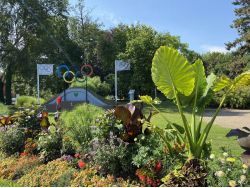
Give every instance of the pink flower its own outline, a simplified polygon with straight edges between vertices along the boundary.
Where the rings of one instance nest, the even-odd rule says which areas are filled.
[[[76,158],[80,158],[82,156],[78,153],[77,153],[73,156]]]

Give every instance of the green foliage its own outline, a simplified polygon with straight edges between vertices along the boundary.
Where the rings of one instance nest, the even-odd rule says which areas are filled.
[[[224,53],[214,52],[210,52],[202,55],[202,60],[203,60],[207,75],[213,73],[219,76],[225,75],[231,78],[233,78],[245,71],[249,70],[250,61],[250,57],[249,55],[239,56],[241,55],[236,55],[233,53]]]
[[[176,137],[182,142],[185,143],[189,154],[188,154],[190,158],[200,158],[206,145],[206,140],[216,117],[218,114],[226,98],[231,91],[234,91],[243,86],[250,85],[250,72],[248,71],[241,74],[232,80],[229,77],[223,76],[215,80],[214,76],[212,75],[207,78],[205,77],[205,73],[202,61],[198,60],[192,65],[176,50],[162,46],[157,50],[153,59],[152,68],[152,78],[158,88],[167,98],[175,100],[182,122],[185,132],[184,138],[182,134],[178,129],[175,124],[169,121],[167,117],[163,117],[173,130],[177,131]],[[205,106],[211,98],[211,94],[213,91],[217,92],[225,88],[226,91],[221,100],[220,104],[211,120],[207,124],[203,130],[201,130],[202,118],[204,112]],[[188,121],[183,109],[187,106],[192,106],[192,113],[191,120]],[[166,142],[165,142],[171,152],[171,145]],[[199,120],[198,122],[196,116],[200,116]],[[149,104],[155,108],[153,103]]]
[[[241,87],[234,91],[228,94],[228,96],[225,101],[223,105],[225,107],[233,108],[237,108],[241,109],[250,108],[250,88],[249,86],[247,87]],[[225,93],[223,90],[217,93],[216,93],[213,99],[213,105],[214,105],[218,106],[221,98]]]
[[[38,135],[41,130],[40,122],[37,116],[38,111],[30,108],[28,109],[20,109],[14,113],[13,117],[17,119],[14,121],[14,125],[20,128],[25,133],[25,137],[28,138],[34,138]]]
[[[154,162],[162,159],[166,153],[164,153],[164,144],[163,146],[160,138],[158,134],[152,133],[148,135],[148,136],[143,134],[139,135],[136,139],[136,143],[135,141],[136,146],[138,149],[137,153],[134,154],[132,164],[133,164],[138,168],[144,167],[152,162]]]
[[[169,187],[177,186],[178,187],[202,187],[206,186],[206,178],[205,180],[207,173],[205,167],[205,163],[197,159],[192,159],[185,162],[185,163],[182,167],[180,166],[175,169],[161,180],[164,182],[164,186]]]
[[[106,32],[100,37],[100,41],[98,47],[100,53],[101,69],[105,76],[113,72],[114,68],[114,63],[110,63],[118,59],[128,60],[131,64],[131,71],[123,71],[118,74],[119,91],[118,95],[122,97],[126,97],[128,92],[128,88],[132,88],[136,90],[136,93],[141,94],[149,94],[153,93],[154,86],[151,78],[151,74],[150,70],[151,66],[151,63],[155,50],[162,45],[172,46],[173,48],[178,49],[184,53],[190,60],[194,58],[197,54],[189,50],[187,44],[181,42],[179,37],[171,35],[168,33],[159,33],[151,27],[141,24],[131,25],[127,25],[121,24],[111,30]],[[143,85],[140,83],[144,83]]]
[[[125,177],[133,175],[134,170],[134,166],[132,165],[131,164],[132,160],[131,151],[133,151],[130,145],[122,140],[111,133],[110,132],[110,136],[106,139],[94,139],[92,142],[92,147],[91,154],[93,161],[94,164],[101,167],[100,172],[100,173],[105,174],[111,174],[117,177]]]
[[[12,181],[0,179],[0,187],[19,187],[21,186],[16,183]]]
[[[99,115],[103,113],[103,109],[99,107],[94,106],[94,105],[85,104],[83,105],[77,106],[73,111],[67,112],[66,111],[62,113],[61,118],[61,126],[63,127],[64,135],[68,137],[75,149],[80,152],[85,152],[87,151],[89,146],[88,147],[89,142],[93,139],[93,136],[91,130],[91,126],[95,126],[95,121],[99,116]]]
[[[207,186],[225,187],[234,186],[241,186],[239,187],[249,186],[250,182],[249,181],[250,172],[248,166],[245,164],[243,164],[240,158],[231,156],[230,152],[225,152],[224,150],[223,154],[221,153],[217,156],[211,158],[213,159],[208,159],[207,164],[208,171],[207,182]]]
[[[8,67],[7,65],[6,77],[6,81],[5,88],[6,96],[5,100],[6,98],[6,103],[7,105],[11,105],[12,103],[12,91],[11,93],[12,89],[11,91],[12,83],[12,76],[13,72],[12,69],[13,69],[11,65],[9,65]]]
[[[40,133],[39,136],[37,143],[37,148],[40,153],[40,158],[45,162],[47,162],[58,158],[61,156],[62,140],[62,135],[58,132],[57,132],[53,134],[51,133]]]
[[[37,98],[29,96],[20,96],[19,98],[18,96],[17,102],[17,106],[20,107],[30,107],[35,106],[39,103],[37,103]],[[45,103],[45,100],[41,98],[40,97],[40,102],[41,104]]]
[[[154,58],[153,57],[152,70],[152,78],[158,89],[163,93],[164,93],[167,98],[172,99],[175,97],[175,93],[173,92],[177,92],[182,94],[186,96],[188,96],[193,92],[195,79],[194,80],[194,75],[195,73],[192,67],[182,55],[178,53],[178,51],[170,48],[164,47],[160,47],[156,52]]]
[[[6,130],[4,130],[0,132],[0,150],[7,154],[7,155],[11,155],[22,151],[24,146],[25,138],[24,132],[18,128],[9,128]]]
[[[239,35],[239,37],[237,38],[232,42],[227,43],[227,48],[230,49],[234,48],[235,47],[237,48],[236,52],[242,55],[243,54],[249,54],[250,49],[249,46],[249,28],[250,30],[249,21],[249,10],[250,2],[247,0],[234,0],[232,3],[236,6],[237,6],[234,11],[236,16],[237,16],[232,25],[230,26],[233,28],[237,29],[237,31]]]
[[[106,96],[110,94],[111,92],[111,87],[109,83],[108,85],[108,83],[104,81],[102,82],[100,78],[101,77],[95,76],[91,78],[88,78],[87,84],[88,82],[88,88],[92,90],[94,92],[100,95],[105,97]],[[71,87],[81,87],[85,88],[85,82],[82,83],[78,82],[73,82],[71,85]]]
[[[1,103],[0,104],[0,113],[1,115],[5,115],[9,113],[9,110],[7,106]]]

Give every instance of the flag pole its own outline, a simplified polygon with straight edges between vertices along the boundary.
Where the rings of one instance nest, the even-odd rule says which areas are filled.
[[[39,81],[39,77],[38,64],[37,67],[37,101],[40,106],[40,92]]]
[[[115,101],[117,106],[117,98],[118,100],[117,92],[117,88],[118,90],[117,85],[117,73],[116,60],[115,63]]]

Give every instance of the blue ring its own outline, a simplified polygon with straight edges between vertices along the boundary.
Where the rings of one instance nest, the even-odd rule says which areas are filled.
[[[58,77],[59,78],[63,78],[62,72],[61,69],[64,68],[68,71],[65,72],[69,72],[70,71],[67,65],[61,65],[57,67],[56,73]]]

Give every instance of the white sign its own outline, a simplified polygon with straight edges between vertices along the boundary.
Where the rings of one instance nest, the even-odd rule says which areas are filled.
[[[40,75],[52,75],[53,73],[53,64],[37,64],[37,74]]]
[[[117,103],[118,97],[118,88],[117,84],[118,86],[117,79],[117,75],[118,71],[130,70],[130,63],[120,60],[115,60],[115,99]]]
[[[130,70],[130,64],[121,60],[115,60],[115,70],[117,71]]]

